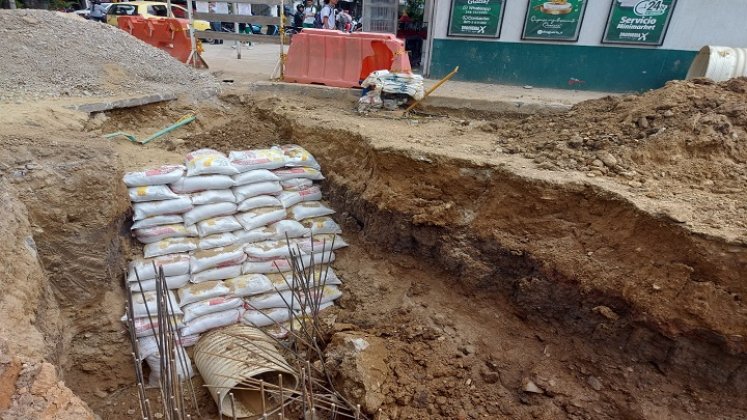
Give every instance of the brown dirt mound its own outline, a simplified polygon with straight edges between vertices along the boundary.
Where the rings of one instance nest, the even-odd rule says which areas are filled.
[[[535,160],[542,169],[559,170],[564,169],[584,171],[590,176],[626,177],[634,187],[656,180],[673,180],[690,183],[693,189],[717,193],[738,190],[743,188],[747,167],[747,77],[716,84],[708,80],[678,81],[668,83],[665,87],[639,95],[619,97],[609,97],[580,103],[567,112],[551,116],[536,115],[521,120],[502,123],[492,122],[482,128],[487,131],[495,131],[500,137],[499,143],[505,152],[523,154]]]

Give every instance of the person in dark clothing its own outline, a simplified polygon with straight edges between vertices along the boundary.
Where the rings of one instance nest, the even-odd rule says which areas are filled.
[[[298,4],[296,7],[296,12],[293,17],[294,21],[294,27],[298,29],[302,28],[305,16],[304,13],[304,8],[303,4]]]

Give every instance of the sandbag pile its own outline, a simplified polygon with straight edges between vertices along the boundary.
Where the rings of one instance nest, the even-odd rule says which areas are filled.
[[[390,109],[394,109],[406,103],[411,98],[417,100],[423,99],[425,93],[423,79],[420,75],[404,73],[392,73],[387,70],[378,70],[371,73],[360,85],[368,91],[359,99],[358,108],[359,113],[363,113],[382,108]]]
[[[168,290],[169,311],[179,329],[183,346],[195,344],[200,334],[212,329],[240,322],[257,327],[273,326],[290,320],[292,314],[289,305],[298,316],[307,313],[312,306],[329,307],[342,294],[338,287],[341,282],[333,270],[325,265],[335,260],[334,251],[347,245],[339,235],[342,229],[330,216],[335,212],[323,203],[321,191],[316,182],[324,179],[318,163],[308,151],[297,145],[286,145],[263,149],[230,152],[228,156],[213,149],[201,149],[188,154],[183,165],[168,165],[140,172],[127,173],[124,177],[134,209],[132,233],[144,246],[144,258],[131,261],[127,281],[134,301],[155,301],[156,273],[152,263],[163,270]],[[297,257],[307,268],[312,262],[318,265],[313,284],[300,285],[293,282],[291,257]],[[137,337],[148,337],[159,330],[148,317],[144,309],[134,314]],[[155,315],[155,305],[149,311]]]

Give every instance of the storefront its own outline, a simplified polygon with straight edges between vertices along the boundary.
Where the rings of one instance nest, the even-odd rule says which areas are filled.
[[[432,23],[423,61],[425,73],[432,78],[440,78],[457,66],[461,66],[457,79],[472,81],[545,87],[609,91],[637,91],[660,87],[669,80],[684,78],[698,50],[705,45],[747,47],[747,33],[744,29],[744,18],[747,14],[747,1],[739,0],[589,0],[433,0],[433,7],[426,6],[426,20]]]

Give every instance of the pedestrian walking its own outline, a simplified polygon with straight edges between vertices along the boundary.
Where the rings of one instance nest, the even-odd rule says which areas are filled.
[[[316,15],[317,12],[316,7],[313,6],[313,0],[306,0],[305,5],[303,12],[304,16],[303,23],[303,28],[313,28]]]
[[[336,17],[337,15],[335,7],[338,1],[339,0],[324,0],[325,5],[323,7],[320,13],[321,21],[322,25],[322,29],[327,29],[332,30],[336,29],[337,21]]]
[[[89,19],[101,22],[106,22],[106,10],[101,4],[100,0],[93,0],[91,5],[91,9],[89,13]]]
[[[304,12],[305,8],[302,4],[298,4],[296,7],[296,12],[293,16],[293,20],[294,22],[293,26],[298,30],[303,27],[304,27],[305,13]]]
[[[342,31],[347,32],[351,32],[353,19],[349,12],[349,6],[342,6],[341,11],[337,15],[337,28]]]

